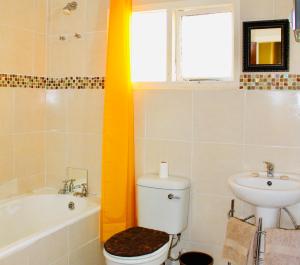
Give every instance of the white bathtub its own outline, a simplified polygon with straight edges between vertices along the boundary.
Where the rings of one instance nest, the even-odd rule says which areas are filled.
[[[76,227],[71,231],[73,225],[93,216],[93,227],[96,227],[97,218],[100,207],[99,204],[86,199],[67,195],[28,195],[0,203],[0,261],[5,258],[32,246],[34,243],[42,240],[48,236],[62,231],[66,234],[67,240],[72,241],[66,243],[66,248],[65,252],[73,251],[74,249],[79,247],[79,244],[72,249],[68,249],[74,242],[78,241],[78,237],[82,236],[87,243],[90,239],[86,235],[85,229]],[[73,210],[69,209],[69,202],[74,202],[75,207]],[[79,228],[82,235],[75,235]],[[53,260],[59,258],[57,255]]]

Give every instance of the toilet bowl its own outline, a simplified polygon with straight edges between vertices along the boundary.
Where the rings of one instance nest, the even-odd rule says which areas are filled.
[[[145,255],[134,257],[124,257],[116,256],[112,255],[109,253],[104,249],[103,253],[106,260],[106,265],[140,265],[160,265],[164,263],[167,259],[168,257],[168,253],[170,245],[170,241],[167,243],[159,249],[152,253]]]
[[[168,258],[172,235],[177,235],[182,233],[186,228],[188,219],[189,203],[190,184],[189,180],[179,177],[170,177],[163,179],[156,175],[148,175],[143,177],[139,178],[137,187],[138,195],[137,193],[138,223],[139,227],[130,228],[114,235],[105,242],[103,253],[106,260],[106,265],[162,265]]]

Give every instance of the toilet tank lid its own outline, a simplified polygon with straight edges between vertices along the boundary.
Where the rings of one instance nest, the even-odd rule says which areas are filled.
[[[170,176],[167,178],[161,178],[157,175],[153,174],[151,175],[147,175],[143,176],[138,179],[138,186],[153,188],[169,190],[181,190],[188,189],[190,186],[190,181],[186,178],[180,177]]]

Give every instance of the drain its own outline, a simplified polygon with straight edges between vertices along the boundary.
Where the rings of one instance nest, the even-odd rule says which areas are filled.
[[[272,181],[268,181],[267,184],[268,186],[272,186],[273,182],[272,184]]]
[[[71,201],[71,202],[68,203],[68,207],[70,210],[74,210],[75,208],[75,203]]]

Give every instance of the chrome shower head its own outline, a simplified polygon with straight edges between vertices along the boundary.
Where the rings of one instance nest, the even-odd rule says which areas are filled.
[[[66,15],[70,15],[72,11],[76,10],[78,5],[79,4],[75,1],[71,2],[67,3],[67,4],[63,9],[63,13]]]

